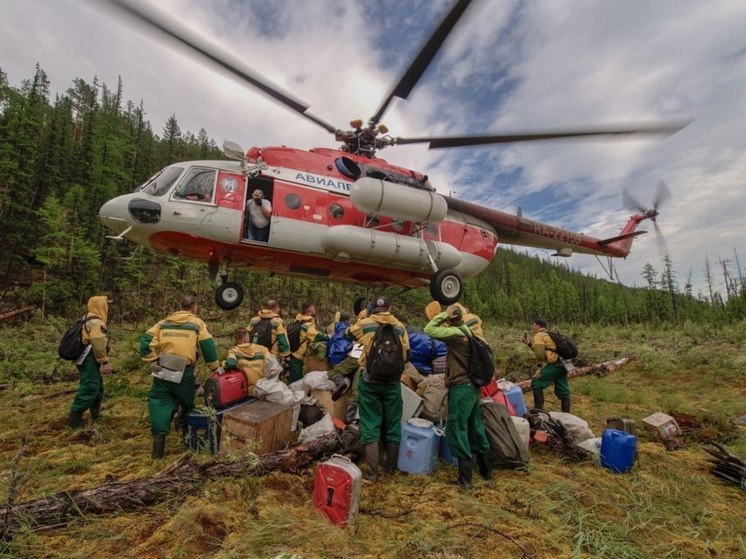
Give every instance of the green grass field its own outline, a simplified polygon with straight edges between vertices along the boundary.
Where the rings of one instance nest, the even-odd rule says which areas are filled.
[[[707,325],[655,328],[567,327],[581,347],[580,364],[589,364],[634,354],[634,362],[602,378],[584,377],[571,380],[574,413],[586,419],[599,437],[609,416],[624,416],[638,421],[639,459],[630,473],[618,476],[592,462],[571,464],[543,450],[532,448],[530,473],[497,472],[491,482],[476,481],[474,490],[465,494],[454,485],[455,468],[440,465],[432,476],[412,476],[399,472],[376,483],[364,482],[357,523],[343,531],[319,516],[311,505],[313,467],[302,475],[274,473],[265,476],[222,479],[196,485],[190,493],[138,511],[105,516],[86,515],[65,526],[35,530],[31,522],[11,540],[0,544],[1,557],[139,557],[143,558],[346,557],[456,558],[511,557],[701,558],[746,556],[746,492],[714,479],[701,444],[716,440],[746,458],[746,428],[733,426],[732,420],[746,413],[746,323],[717,328]],[[17,469],[16,504],[61,491],[96,487],[109,479],[124,481],[152,475],[180,456],[181,442],[175,433],[169,438],[167,458],[159,464],[150,461],[150,438],[146,399],[150,381],[135,353],[140,326],[114,327],[112,360],[117,373],[108,377],[102,422],[71,433],[64,426],[76,383],[75,366],[54,360],[56,344],[66,324],[50,319],[0,331],[0,453],[0,495],[7,499],[15,459],[23,443]],[[692,414],[699,427],[685,437],[685,448],[670,452],[643,431],[640,419],[656,411]],[[523,331],[492,325],[486,329],[503,373],[514,380],[527,378],[531,371],[528,351],[518,340]],[[234,324],[210,324],[214,333],[230,332]],[[547,408],[557,410],[560,405],[548,389]],[[217,340],[225,352],[230,338],[220,336]]]

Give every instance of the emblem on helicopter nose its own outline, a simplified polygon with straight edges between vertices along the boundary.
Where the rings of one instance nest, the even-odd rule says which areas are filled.
[[[237,182],[235,178],[231,177],[225,177],[221,182],[221,189],[223,193],[231,194],[236,191],[237,187]]]

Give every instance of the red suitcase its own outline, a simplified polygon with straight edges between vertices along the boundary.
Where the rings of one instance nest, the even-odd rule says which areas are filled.
[[[208,406],[212,406],[216,408],[222,408],[248,398],[246,377],[240,370],[234,369],[229,369],[222,375],[215,374],[205,382],[205,401]]]

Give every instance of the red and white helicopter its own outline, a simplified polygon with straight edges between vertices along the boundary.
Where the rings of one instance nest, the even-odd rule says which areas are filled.
[[[460,299],[464,280],[486,269],[500,243],[555,250],[558,256],[570,257],[574,252],[623,258],[628,255],[639,224],[658,215],[657,204],[631,217],[616,237],[599,239],[436,193],[424,174],[391,164],[375,156],[379,149],[403,144],[428,143],[430,149],[576,137],[640,134],[670,134],[682,128],[679,124],[459,137],[394,138],[380,120],[394,97],[406,98],[471,1],[458,0],[369,122],[352,121],[350,130],[342,130],[309,113],[307,107],[257,76],[223,59],[213,48],[178,31],[161,16],[122,0],[109,0],[112,4],[213,61],[289,108],[335,135],[342,144],[339,149],[317,148],[305,150],[282,147],[252,147],[246,151],[229,141],[223,145],[228,161],[189,161],[166,166],[133,193],[115,197],[100,208],[100,219],[117,234],[110,238],[130,240],[168,254],[207,262],[213,280],[221,280],[215,294],[217,305],[226,310],[238,307],[244,298],[241,285],[227,281],[229,267],[244,267],[286,275],[409,288],[429,286],[433,298],[447,305]],[[271,204],[268,235],[257,235],[251,217],[252,194],[258,189]]]

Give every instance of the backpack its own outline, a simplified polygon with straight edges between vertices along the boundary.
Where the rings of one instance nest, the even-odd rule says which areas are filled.
[[[550,337],[554,342],[556,346],[556,350],[548,350],[553,351],[562,359],[572,359],[578,356],[578,351],[577,346],[572,338],[557,331],[548,332]]]
[[[249,334],[250,334],[251,343],[261,345],[270,350],[272,349],[272,324],[270,318],[261,318],[250,330]]]
[[[290,347],[290,351],[294,352],[298,350],[300,346],[300,341],[302,322],[295,320],[289,323],[288,323],[286,328],[288,341]]]
[[[81,356],[87,345],[82,343],[82,334],[87,318],[87,316],[76,321],[63,335],[58,348],[58,356],[63,359],[70,361],[75,361]]]
[[[525,469],[529,461],[529,455],[528,450],[524,445],[506,407],[491,400],[482,400],[480,407],[485,430],[490,446],[490,450],[487,455],[488,459],[494,468],[505,469]]]
[[[373,340],[366,362],[366,371],[369,377],[373,382],[386,383],[399,382],[404,369],[403,349],[400,337],[396,332],[392,324],[380,324]]]
[[[488,385],[494,378],[494,359],[492,351],[488,344],[480,338],[474,335],[468,334],[467,336],[469,345],[470,355],[466,373],[469,379],[475,386],[480,387]]]

